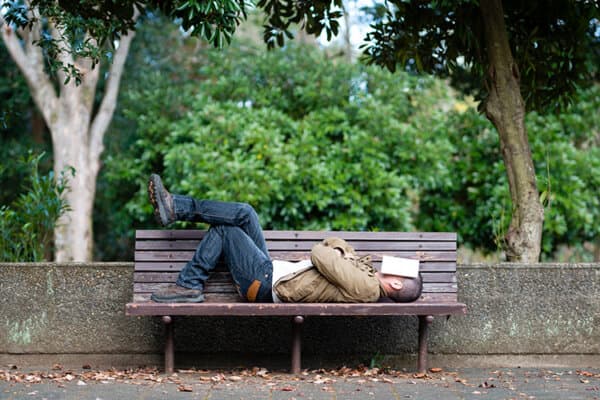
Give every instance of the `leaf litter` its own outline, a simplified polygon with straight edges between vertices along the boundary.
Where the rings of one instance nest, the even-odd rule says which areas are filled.
[[[255,367],[247,369],[223,370],[181,369],[172,374],[164,374],[157,368],[116,369],[94,370],[87,363],[78,370],[66,368],[59,364],[54,364],[49,371],[21,371],[15,366],[11,365],[6,369],[0,369],[0,381],[28,384],[54,383],[61,387],[71,383],[81,386],[91,383],[107,384],[114,383],[122,383],[138,385],[172,384],[177,385],[177,391],[188,392],[193,391],[193,384],[199,385],[206,384],[224,384],[228,385],[252,379],[261,379],[269,387],[275,390],[286,391],[293,391],[297,389],[293,385],[294,381],[309,383],[320,386],[322,391],[331,391],[331,385],[335,384],[338,380],[353,379],[358,383],[380,383],[394,384],[400,379],[422,380],[438,379],[427,373],[410,373],[384,368],[369,368],[361,365],[355,368],[343,367],[332,369],[303,370],[301,374],[294,376],[283,372],[279,373],[270,371],[265,368]],[[429,371],[440,377],[442,370],[433,368]]]

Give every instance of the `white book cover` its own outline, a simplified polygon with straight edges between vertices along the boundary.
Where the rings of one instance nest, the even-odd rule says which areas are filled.
[[[381,270],[380,272],[384,274],[393,275],[411,278],[415,278],[418,277],[419,271],[419,259],[412,259],[389,256],[383,256],[382,259]]]

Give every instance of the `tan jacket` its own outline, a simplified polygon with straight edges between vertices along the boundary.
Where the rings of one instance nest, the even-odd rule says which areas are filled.
[[[358,258],[351,246],[341,239],[337,238],[329,238],[313,247],[311,251],[311,259],[313,266],[285,276],[277,281],[274,288],[277,295],[283,302],[343,302],[347,303],[366,302],[375,302],[381,297],[385,295],[373,268],[369,256]],[[336,246],[344,253],[343,257],[335,250]]]

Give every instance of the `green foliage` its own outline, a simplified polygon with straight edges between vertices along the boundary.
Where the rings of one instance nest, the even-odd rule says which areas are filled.
[[[289,39],[293,37],[289,27],[298,24],[302,24],[307,33],[318,36],[324,31],[329,40],[339,32],[339,24],[338,19],[342,17],[343,1],[339,0],[332,1],[328,0],[298,1],[289,2],[278,0],[258,0],[257,6],[263,9],[267,17],[267,21],[264,32],[264,40],[270,49],[276,46],[283,46],[287,37]]]
[[[145,186],[147,176],[154,171],[161,173],[173,191],[200,197],[245,201],[255,205],[266,228],[341,229],[411,229],[416,179],[407,173],[424,169],[445,147],[429,143],[447,139],[430,135],[423,146],[428,150],[424,156],[408,135],[419,136],[421,131],[409,128],[408,121],[415,116],[424,116],[435,103],[448,99],[447,89],[439,81],[407,75],[395,76],[378,68],[351,65],[327,59],[316,49],[290,47],[272,52],[257,51],[244,47],[219,52],[201,53],[197,56],[203,61],[195,73],[181,72],[196,79],[185,84],[156,81],[154,87],[130,89],[122,98],[123,114],[118,121],[130,120],[137,134],[129,147],[118,154],[107,154],[99,191],[99,205],[109,204],[95,214],[115,239],[110,241],[111,248],[134,227],[154,226]],[[419,155],[416,161],[403,162],[417,156],[394,149],[399,144],[407,144],[407,152],[416,151]]]
[[[541,199],[545,207],[545,218],[542,242],[544,257],[549,259],[560,245],[576,246],[586,241],[593,241],[600,236],[600,211],[598,195],[600,184],[600,122],[597,111],[600,107],[600,85],[595,86],[580,93],[576,102],[559,115],[527,114],[526,121]],[[493,251],[498,248],[510,221],[512,207],[503,163],[497,136],[488,121],[471,109],[464,113],[452,113],[443,120],[445,124],[438,134],[447,136],[451,143],[451,159],[444,163],[449,170],[444,179],[432,178],[432,185],[423,189],[416,225],[426,230],[451,230],[459,233],[461,243],[477,248]]]
[[[34,24],[41,22],[45,27],[50,20],[61,32],[60,36],[52,36],[48,30],[34,43],[42,48],[47,57],[47,65],[52,73],[61,70],[66,74],[66,85],[72,77],[78,85],[81,81],[81,72],[75,63],[65,63],[61,52],[66,51],[75,59],[79,57],[91,59],[94,67],[103,59],[111,57],[111,46],[123,35],[135,28],[138,15],[150,11],[159,10],[172,19],[178,21],[183,29],[210,42],[215,47],[220,48],[230,43],[237,27],[246,16],[247,10],[253,7],[252,3],[246,0],[226,0],[148,1],[136,0],[100,2],[92,0],[65,0],[58,2],[51,0],[33,0],[26,4],[19,0],[3,0],[1,4],[3,12],[2,18],[10,25],[27,30],[32,28]]]
[[[73,170],[61,174],[56,180],[52,171],[45,175],[40,175],[38,166],[43,154],[37,155],[30,154],[26,159],[21,161],[29,171],[28,183],[23,193],[9,206],[4,205],[0,207],[0,260],[12,262],[17,261],[41,261],[47,259],[50,254],[54,228],[57,220],[64,212],[68,210],[68,206],[62,196],[63,192],[68,189],[68,174],[74,174]],[[0,171],[0,176],[3,175],[3,167]]]
[[[217,52],[196,49],[187,62],[180,62],[177,55],[193,49],[190,43],[164,32],[162,45],[143,30],[138,33],[140,54],[133,48],[131,68],[135,69],[130,81],[125,81],[113,130],[115,140],[109,141],[99,182],[95,216],[99,259],[118,259],[132,249],[130,238],[135,228],[156,227],[146,193],[146,179],[151,172],[159,172],[173,191],[199,197],[246,201],[256,206],[266,228],[458,231],[462,245],[493,251],[498,249],[511,217],[512,207],[497,135],[490,122],[464,103],[456,100],[443,82],[434,79],[330,60],[317,50],[291,46],[266,53],[244,45]],[[559,115],[528,114],[527,123],[540,191],[546,200],[545,257],[550,257],[559,245],[571,245],[598,237],[598,209],[593,191],[598,186],[599,88],[580,91],[576,102]],[[160,29],[162,23],[158,20],[144,29]]]
[[[27,87],[25,80],[12,60],[5,46],[3,41],[0,41],[0,137],[5,137],[9,135],[10,131],[24,129],[25,117],[32,102]]]
[[[478,99],[486,98],[486,87],[481,85],[487,78],[489,62],[487,56],[484,27],[478,2],[473,0],[443,1],[398,0],[378,4],[369,11],[373,20],[372,29],[367,35],[364,47],[366,60],[394,71],[399,67],[415,71],[425,71],[442,77],[450,75],[458,87],[465,91],[476,94]],[[506,0],[502,2],[505,24],[513,56],[520,71],[521,90],[529,110],[555,110],[569,102],[579,85],[588,85],[591,74],[595,73],[600,59],[600,41],[598,36],[600,9],[597,3],[566,0],[555,0],[543,2],[525,2],[518,0]]]

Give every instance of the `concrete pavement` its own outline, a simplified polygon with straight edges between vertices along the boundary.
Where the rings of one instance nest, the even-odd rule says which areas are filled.
[[[523,369],[519,368],[501,369],[462,369],[430,372],[424,376],[407,372],[391,371],[384,373],[375,369],[348,369],[307,371],[298,376],[257,368],[249,370],[218,371],[214,370],[180,371],[170,376],[151,370],[119,371],[65,370],[57,366],[52,370],[40,372],[15,369],[0,368],[0,399],[13,400],[19,399],[76,400],[82,399],[99,400],[134,399],[274,399],[288,400],[329,399],[372,399],[376,400],[403,399],[437,400],[446,399],[517,399],[521,400],[548,399],[600,399],[600,369]]]

